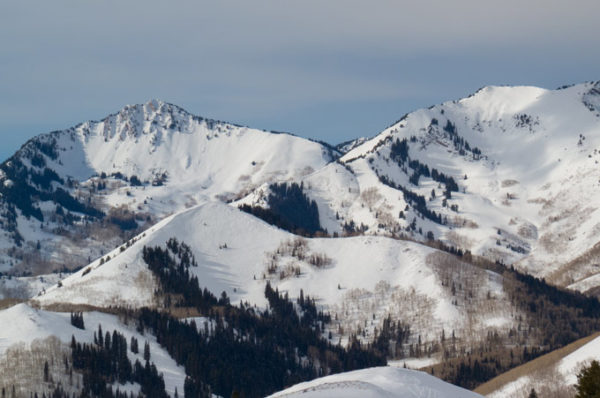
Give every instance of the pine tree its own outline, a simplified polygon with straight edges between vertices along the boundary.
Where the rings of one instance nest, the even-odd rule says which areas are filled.
[[[44,368],[44,382],[49,382],[49,366],[47,361],[45,361]]]
[[[589,366],[581,370],[577,377],[578,381],[575,387],[577,392],[576,398],[595,398],[600,396],[600,363],[594,359]]]
[[[101,324],[99,324],[98,329],[98,345],[102,346],[104,345],[103,340],[103,334],[101,326]]]
[[[148,341],[146,341],[144,346],[144,350],[143,357],[145,361],[149,361],[150,359],[150,347]]]
[[[132,336],[131,338],[131,342],[130,344],[131,348],[131,352],[135,354],[137,354],[139,351],[138,346],[138,342],[136,338]]]
[[[105,349],[106,351],[110,351],[111,347],[111,336],[109,332],[107,331],[105,335],[104,341]]]
[[[530,393],[528,397],[529,398],[538,398],[537,392],[536,392],[534,388],[532,388]]]
[[[73,313],[72,311],[71,316],[71,324],[75,327],[79,328],[80,329],[85,329],[84,323],[83,316],[82,312],[77,312]]]

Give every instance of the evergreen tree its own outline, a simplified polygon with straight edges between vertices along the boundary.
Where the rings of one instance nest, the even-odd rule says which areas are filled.
[[[137,339],[133,336],[131,338],[131,342],[130,344],[131,348],[131,352],[135,354],[137,354],[139,351],[138,347],[138,343]]]
[[[595,398],[600,397],[600,363],[594,359],[589,366],[581,370],[577,377],[578,381],[576,385],[576,392],[577,390],[576,398]]]
[[[143,357],[145,361],[149,361],[150,359],[150,347],[148,341],[146,341],[144,346],[144,350]]]
[[[101,326],[101,324],[99,324],[98,327],[98,345],[102,346],[104,345],[103,340],[103,334]]]
[[[45,361],[44,368],[44,382],[49,382],[49,366],[47,361]]]
[[[284,183],[278,184],[277,183],[269,185],[270,193],[267,198],[269,208],[267,209],[257,206],[244,205],[238,206],[241,210],[252,214],[257,217],[262,219],[270,224],[275,225],[281,228],[298,234],[311,236],[318,232],[325,232],[319,222],[319,217],[318,208],[316,202],[308,197],[303,191],[304,187],[302,183],[299,185],[295,183],[288,184]]]
[[[537,392],[536,392],[534,388],[532,388],[530,393],[528,397],[529,398],[538,398]]]
[[[83,316],[82,312],[77,312],[73,313],[72,311],[71,316],[71,324],[75,327],[79,328],[80,329],[85,329],[84,323]]]
[[[105,335],[104,341],[104,345],[106,350],[109,351],[111,347],[111,336],[109,332],[107,331]]]

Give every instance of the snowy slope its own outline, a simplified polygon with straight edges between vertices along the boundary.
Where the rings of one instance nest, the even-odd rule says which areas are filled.
[[[101,324],[103,332],[117,330],[124,335],[128,342],[134,337],[143,345],[147,340],[150,346],[151,360],[157,367],[159,373],[163,373],[166,391],[173,396],[176,388],[179,392],[183,391],[183,386],[185,375],[183,367],[179,366],[156,341],[155,337],[147,333],[142,335],[137,332],[134,325],[124,325],[117,316],[96,312],[87,312],[83,314],[85,326],[85,331],[71,326],[69,313],[58,313],[35,309],[25,304],[19,304],[4,310],[0,311],[0,324],[2,328],[0,335],[0,359],[10,347],[19,344],[29,344],[38,339],[44,339],[50,336],[56,336],[66,344],[70,344],[73,335],[79,342],[92,343],[94,333]],[[129,359],[133,362],[137,359],[143,363],[143,353],[135,354],[128,350]]]
[[[10,277],[4,276],[0,277],[0,300],[6,298],[14,298],[23,300],[31,298],[47,288],[56,284],[59,280],[63,278],[63,275],[56,273],[55,274],[41,275],[33,277]]]
[[[347,398],[390,398],[394,397],[403,398],[459,398],[482,397],[480,395],[453,385],[422,372],[388,367],[378,367],[338,374],[317,379],[309,382],[301,383],[270,396],[272,398]]]
[[[263,204],[269,182],[286,180],[303,181],[308,195],[317,202],[322,226],[330,233],[341,234],[359,231],[380,235],[408,235],[418,240],[441,239],[450,245],[510,264],[560,285],[586,291],[598,286],[600,250],[596,236],[600,230],[600,211],[594,198],[600,188],[597,172],[600,150],[600,81],[553,90],[530,87],[486,87],[467,98],[412,112],[370,140],[359,139],[340,147],[345,153],[340,163],[330,162],[337,156],[326,146],[286,134],[275,134],[196,117],[175,106],[158,101],[128,107],[98,122],[87,122],[74,128],[41,136],[27,143],[11,160],[0,166],[0,188],[6,198],[18,181],[10,180],[18,165],[26,170],[26,182],[36,188],[34,174],[50,169],[64,181],[51,180],[50,190],[63,187],[77,200],[107,214],[100,220],[86,217],[70,222],[70,215],[83,216],[74,209],[61,216],[53,200],[33,201],[31,213],[39,210],[45,220],[23,216],[18,208],[12,216],[10,203],[0,201],[5,232],[0,241],[0,268],[6,270],[20,262],[21,270],[80,266],[106,253],[128,237],[169,215],[209,200],[239,200],[243,203]],[[16,247],[17,232],[25,239],[21,247]],[[405,150],[397,150],[405,139]]]
[[[13,291],[29,296],[39,291],[31,303],[49,309],[81,305],[102,308],[113,306],[159,306],[154,293],[157,283],[141,257],[143,246],[162,246],[173,236],[191,246],[199,266],[191,269],[203,286],[218,295],[224,290],[234,304],[242,300],[264,307],[263,293],[267,281],[294,298],[303,293],[317,299],[319,308],[331,313],[333,321],[323,335],[343,343],[355,332],[368,341],[388,316],[411,326],[411,345],[418,339],[431,345],[456,332],[457,339],[471,345],[493,332],[506,335],[522,315],[508,300],[501,276],[469,265],[427,246],[393,237],[409,236],[420,242],[432,237],[471,252],[507,263],[558,284],[583,291],[597,290],[600,283],[600,215],[598,162],[600,158],[600,85],[597,81],[554,91],[531,87],[486,87],[467,98],[412,112],[371,140],[360,139],[339,148],[347,154],[335,162],[336,155],[326,146],[286,134],[274,134],[192,116],[176,106],[156,101],[128,107],[104,119],[34,138],[0,168],[0,272],[21,261],[20,270],[87,266],[60,281],[36,278],[0,281],[1,294]],[[305,191],[317,204],[322,228],[341,237],[304,239],[278,229],[236,209],[238,204],[265,205],[270,182],[301,181]],[[445,396],[424,375],[386,367],[294,387],[290,394],[386,396],[397,389],[422,396]],[[54,333],[66,342],[74,332],[89,340],[90,333],[72,329],[67,316],[20,305],[0,313],[0,325],[11,324],[0,333],[0,351],[20,339],[28,341]],[[571,380],[576,364],[596,353],[593,343],[563,359],[554,370]],[[86,325],[108,324],[136,334],[112,316],[91,312],[85,315]],[[161,367],[174,375],[167,388],[182,390],[182,371],[166,360]],[[21,194],[32,188],[30,215],[17,206]],[[406,362],[432,365],[442,360],[434,356]],[[54,194],[63,188],[78,205]],[[360,230],[366,235],[348,237]],[[522,379],[515,388],[527,385]]]
[[[588,366],[591,361],[600,359],[600,337],[596,337],[567,355],[559,357],[557,361],[550,363],[530,374],[524,375],[504,385],[497,390],[487,395],[489,398],[517,397],[515,398],[527,397],[533,387],[539,392],[543,392],[546,386],[563,386],[563,388],[572,388],[577,382],[577,376],[583,366]]]
[[[127,176],[136,175],[142,181],[150,181],[166,172],[168,185],[173,189],[179,186],[187,186],[186,190],[201,189],[206,196],[236,194],[242,190],[270,179],[274,174],[283,179],[289,178],[321,166],[330,160],[330,154],[322,145],[286,134],[277,134],[197,117],[176,106],[154,100],[145,104],[127,106],[117,113],[97,122],[86,122],[74,128],[37,138],[49,142],[56,142],[60,163],[49,161],[48,165],[62,176],[70,176],[79,181],[84,181],[97,174],[119,172]]]
[[[144,104],[128,106],[100,121],[90,121],[69,129],[38,136],[29,141],[10,159],[0,166],[0,273],[23,260],[23,270],[34,268],[83,265],[120,243],[125,235],[119,233],[118,227],[127,229],[144,228],[147,221],[151,223],[183,209],[208,200],[228,200],[242,196],[264,183],[300,177],[320,168],[337,156],[332,149],[321,144],[287,134],[268,132],[197,117],[174,105],[154,100]],[[59,189],[66,190],[72,197],[58,199],[56,193]],[[102,233],[110,227],[117,231]]]
[[[365,224],[370,234],[404,234],[426,241],[428,232],[451,245],[509,264],[558,284],[585,291],[597,285],[600,248],[597,237],[600,230],[600,202],[593,200],[600,192],[598,165],[600,158],[600,82],[582,84],[559,90],[549,90],[533,87],[486,87],[467,98],[412,112],[377,136],[350,150],[340,159],[344,166],[332,164],[297,180],[303,181],[310,197],[318,203],[323,225],[331,232],[343,233],[343,223]],[[425,213],[406,192],[421,196],[429,215]],[[445,181],[450,178],[456,183],[456,190],[451,190],[449,199],[444,193],[450,186]],[[414,179],[415,170],[421,170],[420,178]],[[406,145],[405,152],[400,149],[403,139]],[[433,177],[434,168],[441,177]]]
[[[600,338],[595,338],[595,339],[563,358],[561,360],[557,365],[558,372],[565,377],[566,383],[569,385],[575,385],[577,381],[577,375],[583,365],[587,366],[593,360],[600,360]]]
[[[261,306],[265,306],[264,289],[267,280],[293,298],[300,296],[300,290],[317,299],[317,304],[338,317],[331,327],[335,337],[344,339],[359,328],[364,329],[368,339],[386,315],[410,323],[415,337],[420,333],[424,341],[433,341],[455,329],[459,337],[472,332],[471,339],[483,338],[489,329],[508,330],[513,326],[518,312],[511,305],[502,287],[502,277],[460,262],[446,254],[419,244],[382,237],[365,236],[339,239],[300,239],[284,231],[275,228],[231,206],[213,202],[184,211],[161,222],[137,238],[129,248],[114,250],[109,261],[99,260],[61,281],[62,287],[54,286],[33,300],[48,308],[65,303],[84,304],[100,307],[118,304],[135,307],[153,305],[154,280],[142,258],[142,247],[147,246],[165,246],[167,239],[175,237],[191,246],[199,266],[190,269],[199,279],[201,285],[218,295],[224,290],[234,303],[244,300]],[[328,264],[318,267],[310,263],[311,254],[328,259]],[[465,288],[453,297],[450,287],[453,281]],[[294,245],[304,254],[303,258],[290,254]],[[339,325],[345,331],[338,335]],[[485,297],[490,291],[492,299]]]

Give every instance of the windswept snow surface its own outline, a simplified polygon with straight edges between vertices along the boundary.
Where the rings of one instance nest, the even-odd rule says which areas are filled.
[[[154,336],[147,333],[143,335],[136,331],[135,325],[127,325],[122,323],[117,316],[96,312],[83,312],[85,331],[71,326],[69,313],[59,313],[35,309],[26,304],[19,304],[4,310],[0,311],[0,356],[4,355],[9,347],[21,343],[29,344],[37,339],[44,339],[50,336],[56,336],[66,344],[70,344],[73,335],[79,342],[92,343],[94,334],[101,324],[103,332],[111,332],[115,329],[125,336],[128,343],[133,335],[142,346],[147,340],[150,346],[151,360],[156,366],[159,372],[163,374],[166,391],[173,396],[176,390],[182,393],[185,376],[184,368],[178,365],[157,342]],[[128,357],[133,363],[137,359],[144,364],[143,352],[135,354],[128,350]]]
[[[321,378],[308,382],[298,384],[278,393],[272,395],[268,398],[386,398],[474,398],[483,396],[450,384],[425,373],[417,371],[388,367],[377,367],[333,375]]]

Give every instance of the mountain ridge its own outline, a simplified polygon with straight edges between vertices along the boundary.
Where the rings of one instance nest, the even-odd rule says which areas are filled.
[[[53,311],[82,311],[95,322],[102,316],[88,310],[115,311],[126,317],[154,310],[201,322],[205,335],[231,327],[218,321],[225,310],[228,322],[238,322],[239,315],[268,319],[282,311],[294,314],[288,321],[307,322],[305,331],[333,350],[367,349],[372,356],[427,369],[439,376],[470,389],[498,373],[595,330],[599,321],[597,300],[545,284],[544,276],[557,285],[587,292],[596,289],[600,208],[592,199],[600,190],[596,164],[600,159],[600,115],[596,114],[600,83],[592,82],[555,90],[526,87],[484,87],[469,97],[412,112],[371,139],[358,139],[337,148],[286,134],[277,134],[195,117],[175,105],[155,101],[126,107],[104,119],[37,137],[0,166],[0,269],[27,274],[57,268],[65,271],[65,278],[23,278],[5,286],[25,285],[20,297],[41,290],[26,303],[0,313],[0,317],[52,319],[49,330],[67,319]],[[380,389],[348,374],[327,385],[324,390],[308,388],[317,395],[330,387],[374,389],[374,394],[385,395]],[[320,375],[319,362],[336,363],[309,350],[298,362]],[[287,219],[301,208],[314,219],[308,232]],[[196,283],[201,305],[194,307],[189,291],[176,289]],[[176,383],[170,383],[169,392],[183,383],[183,372],[179,369]],[[11,328],[6,345],[20,339],[15,328]],[[123,331],[134,329],[105,319]],[[71,327],[59,327],[62,340]],[[235,337],[235,324],[227,333]]]
[[[593,273],[589,261],[563,272],[563,266],[546,266],[550,263],[569,264],[573,259],[587,256],[584,248],[596,244],[587,237],[576,241],[579,248],[559,254],[549,253],[549,242],[558,239],[559,230],[551,224],[568,208],[552,205],[544,197],[555,196],[554,203],[569,192],[552,181],[571,186],[586,196],[594,191],[584,186],[593,182],[593,166],[599,150],[596,102],[600,102],[600,82],[590,82],[554,90],[525,86],[486,86],[467,97],[411,112],[371,139],[358,139],[337,148],[286,134],[274,134],[196,116],[173,104],[155,100],[143,104],[129,105],[99,121],[91,121],[32,139],[0,167],[0,190],[5,198],[18,191],[11,204],[4,204],[6,217],[3,228],[14,243],[37,246],[55,238],[46,233],[43,239],[28,239],[36,227],[20,218],[33,216],[42,222],[44,213],[56,218],[49,206],[66,207],[68,219],[116,221],[119,228],[143,229],[142,217],[151,223],[193,204],[215,199],[261,204],[269,183],[284,181],[320,180],[318,191],[308,193],[318,204],[322,224],[329,233],[345,234],[347,225],[365,226],[371,234],[403,234],[422,240],[433,238],[489,258],[516,265],[537,276],[552,277],[556,283],[588,290]],[[596,209],[578,202],[574,213],[566,218],[570,228],[585,213]],[[341,170],[332,163],[341,155],[334,150],[345,152],[338,161],[351,173],[341,181],[333,182]],[[19,263],[31,250],[24,254],[7,254],[0,260],[7,264]],[[234,167],[225,161],[227,155],[250,162],[249,166]],[[149,202],[150,194],[141,195],[140,189],[160,195],[159,206]],[[384,191],[383,200],[370,200],[369,212],[363,212],[365,195],[378,199]],[[579,235],[591,235],[595,227],[587,224]],[[477,227],[465,227],[479,225],[486,230],[487,240],[482,240]],[[358,191],[352,195],[342,192],[347,183]],[[166,193],[155,187],[166,183],[173,190]],[[53,232],[65,227],[59,222],[48,228]],[[102,253],[97,248],[86,257],[97,257]],[[17,173],[6,165],[21,163]],[[526,212],[511,210],[517,202]],[[113,215],[119,207],[131,213]],[[4,242],[4,252],[17,249]],[[391,200],[397,190],[402,200]],[[513,218],[500,220],[507,211]],[[336,186],[335,190],[327,194],[328,186]],[[121,233],[121,242],[131,236]],[[335,196],[345,198],[336,205]],[[254,148],[262,154],[253,156]]]
[[[113,247],[131,236],[127,231],[143,228],[146,222],[153,223],[171,213],[205,200],[230,200],[263,183],[289,179],[294,176],[308,173],[338,157],[330,147],[286,134],[275,134],[196,117],[175,106],[151,102],[143,105],[130,106],[98,122],[86,122],[72,128],[39,136],[30,140],[16,154],[0,165],[0,206],[5,207],[3,227],[5,237],[0,249],[4,248],[1,269],[8,270],[11,264],[22,262],[24,257],[36,256],[35,246],[42,246],[42,257],[56,257],[55,247],[61,231],[77,234],[81,226],[114,224],[123,231],[114,230],[120,239],[110,243]],[[102,248],[97,247],[70,260],[80,266],[86,263],[85,259],[101,255]],[[69,243],[74,254],[79,250]],[[30,258],[29,263],[40,262]]]
[[[423,240],[428,230],[444,241],[494,260],[498,260],[543,277],[553,274],[558,268],[548,264],[559,263],[565,264],[583,253],[579,247],[556,253],[548,242],[559,239],[559,230],[552,225],[563,218],[569,229],[579,224],[584,212],[594,213],[578,234],[577,245],[584,248],[594,247],[593,231],[598,222],[596,206],[585,201],[597,188],[594,172],[598,159],[600,115],[590,111],[583,98],[589,95],[597,96],[598,82],[592,82],[557,90],[549,90],[532,87],[485,87],[469,97],[412,112],[378,135],[347,152],[340,161],[355,172],[359,191],[376,190],[375,196],[381,198],[371,204],[371,216],[358,216],[359,208],[347,215],[358,223],[363,222],[376,234],[390,233],[415,235],[410,219],[416,219],[416,229],[423,229],[416,236]],[[575,211],[561,204],[570,191],[578,191],[581,199],[573,204]],[[347,213],[347,206],[329,201],[330,213]],[[482,241],[478,225],[487,222],[489,242]],[[579,269],[571,276],[575,281],[592,271]],[[397,190],[405,202],[390,197]],[[555,283],[571,285],[565,277]]]

